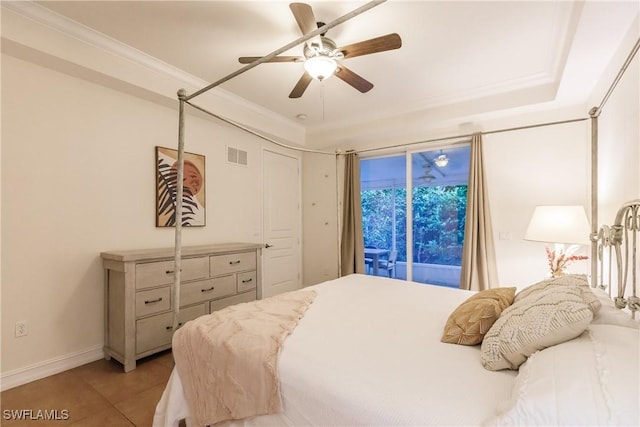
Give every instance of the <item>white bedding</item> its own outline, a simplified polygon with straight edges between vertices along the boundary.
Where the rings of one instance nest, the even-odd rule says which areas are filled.
[[[516,371],[487,371],[481,365],[478,346],[462,346],[440,342],[445,322],[452,311],[472,293],[465,291],[364,275],[352,275],[311,287],[319,293],[298,326],[285,342],[279,360],[281,387],[285,412],[226,424],[231,425],[385,425],[479,425],[495,415],[495,408],[510,397]],[[177,426],[178,420],[189,417],[189,411],[183,395],[179,378],[175,369],[154,416],[154,426]]]
[[[638,329],[611,324],[591,324],[586,331],[577,338],[535,353],[522,365],[515,383],[511,399],[500,404],[495,418],[489,421],[487,425],[516,426],[636,426],[640,425],[639,407],[640,403]]]

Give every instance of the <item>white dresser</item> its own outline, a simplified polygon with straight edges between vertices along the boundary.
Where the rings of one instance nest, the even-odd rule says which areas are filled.
[[[105,341],[104,352],[107,359],[114,358],[123,364],[125,373],[136,368],[136,360],[171,347],[174,303],[172,296],[172,287],[174,280],[174,248],[157,249],[117,251],[101,253],[105,275]],[[260,286],[260,258],[262,245],[250,243],[227,243],[213,245],[182,247],[179,324],[233,304],[255,300]]]

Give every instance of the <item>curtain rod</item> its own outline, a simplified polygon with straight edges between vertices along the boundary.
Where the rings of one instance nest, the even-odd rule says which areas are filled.
[[[363,153],[368,152],[408,146],[427,143],[446,141],[450,140],[471,138],[475,133],[461,135],[437,138],[432,139],[400,144],[361,150],[355,150],[356,153]],[[540,127],[562,124],[570,123],[589,120],[589,118],[577,118],[567,120],[543,123],[502,129],[479,132],[481,135],[486,135],[511,131],[521,130]]]
[[[282,143],[274,139],[264,135],[254,130],[240,124],[230,119],[225,118],[207,110],[188,101],[185,101],[185,103],[194,108],[200,111],[226,123],[252,134],[253,135],[284,148],[306,152],[335,156],[337,154],[334,152],[328,152],[317,150],[309,149],[302,147],[298,147]]]
[[[324,33],[330,29],[378,5],[387,0],[374,0],[324,25],[313,31],[306,34],[299,38],[251,63],[219,80],[201,89],[190,95],[186,96],[185,101],[188,101],[193,98],[255,67],[296,46],[316,36]]]
[[[597,117],[601,112],[608,99],[621,79],[630,64],[640,48],[640,38],[639,38],[629,54],[626,60],[621,68],[618,73],[599,105],[592,114]]]

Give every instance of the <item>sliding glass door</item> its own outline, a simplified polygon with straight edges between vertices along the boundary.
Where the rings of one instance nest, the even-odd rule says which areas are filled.
[[[417,282],[459,287],[466,207],[469,157],[469,146],[454,149],[418,152],[410,154],[412,167],[414,168],[411,192],[412,280]]]
[[[387,275],[391,277],[406,278],[406,273],[399,271],[399,262],[406,264],[406,166],[405,155],[361,160],[361,198],[363,217],[363,230],[365,250],[365,263],[369,274]]]
[[[459,283],[465,216],[469,158],[469,147],[465,145],[440,150],[413,152],[399,155],[361,160],[361,193],[367,273],[394,277],[418,282],[457,287]]]

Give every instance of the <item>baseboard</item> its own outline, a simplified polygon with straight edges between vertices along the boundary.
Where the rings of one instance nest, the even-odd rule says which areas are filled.
[[[93,347],[63,356],[45,361],[4,373],[0,377],[0,391],[4,391],[27,383],[53,375],[103,358],[104,354],[102,345],[98,345]]]

